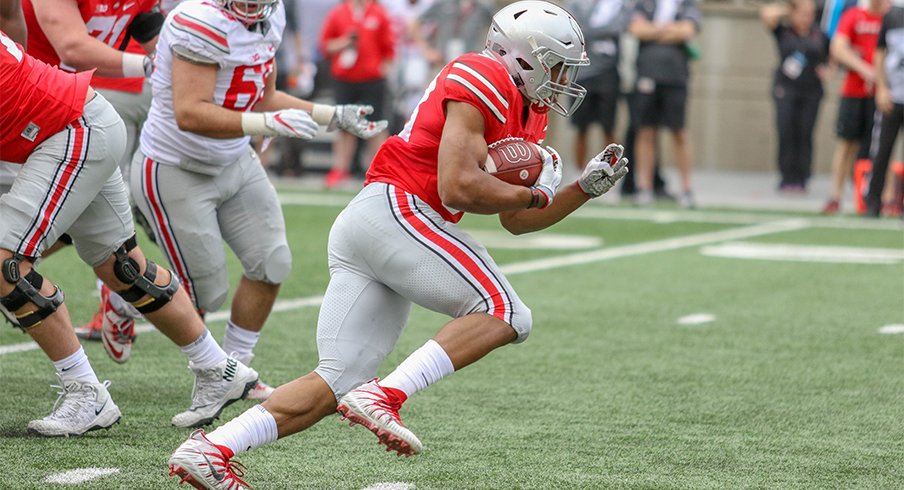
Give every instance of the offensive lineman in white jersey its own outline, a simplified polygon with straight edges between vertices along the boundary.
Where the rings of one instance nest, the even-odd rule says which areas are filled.
[[[387,121],[370,122],[364,117],[373,111],[369,106],[324,106],[301,100],[275,89],[276,67],[274,56],[282,38],[286,13],[278,0],[183,2],[169,14],[160,35],[152,80],[153,96],[150,112],[141,134],[140,147],[133,159],[130,185],[138,207],[154,227],[160,245],[200,313],[216,310],[224,303],[228,289],[224,240],[241,260],[244,272],[235,292],[222,349],[246,365],[254,358],[252,352],[282,283],[291,270],[291,255],[287,241],[284,221],[277,195],[250,143],[250,135],[281,136],[311,139],[321,124],[329,129],[341,128],[365,139],[384,131]],[[223,382],[215,371],[208,379],[201,373],[214,369],[223,359],[211,358],[204,366],[193,362],[191,367],[198,375],[191,409],[173,418],[173,425],[184,427],[202,425],[217,415],[206,409],[205,385]],[[273,389],[260,383],[247,396],[264,400]],[[216,344],[207,333],[197,340],[198,344]]]

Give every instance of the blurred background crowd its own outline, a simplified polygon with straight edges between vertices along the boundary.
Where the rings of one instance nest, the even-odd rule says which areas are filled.
[[[690,0],[573,0],[558,2],[574,13],[583,28],[592,64],[578,75],[589,93],[579,111],[567,122],[552,118],[548,143],[557,147],[568,161],[581,162],[607,142],[620,141],[627,146],[634,170],[623,184],[621,196],[640,206],[664,199],[694,207],[692,168],[737,171],[774,171],[776,195],[792,196],[812,192],[807,186],[813,174],[832,175],[821,211],[826,214],[855,211],[868,216],[901,216],[901,163],[893,156],[894,138],[879,139],[882,108],[876,109],[876,69],[873,60],[884,14],[891,8],[890,0],[797,0],[775,3],[701,2]],[[479,0],[284,0],[290,22],[280,55],[282,88],[307,98],[369,103],[390,122],[389,135],[401,130],[433,76],[450,60],[465,52],[481,50],[493,12],[507,1]],[[326,188],[355,185],[382,139],[378,137],[359,148],[353,136],[327,134],[312,142],[281,140],[267,150],[265,160],[274,176],[324,175]],[[885,172],[872,172],[876,158]],[[675,171],[661,172],[660,163]],[[673,176],[667,186],[662,174]],[[364,23],[381,23],[376,30]]]

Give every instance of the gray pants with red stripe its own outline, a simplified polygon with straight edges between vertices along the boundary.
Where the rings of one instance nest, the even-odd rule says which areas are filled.
[[[328,255],[331,279],[319,314],[317,340],[320,361],[316,371],[330,386],[338,398],[375,376],[381,363],[393,349],[407,321],[412,303],[456,318],[475,313],[491,314],[511,325],[518,335],[516,342],[525,340],[531,329],[531,312],[518,296],[484,247],[453,223],[446,221],[422,200],[391,185],[373,182],[363,189],[339,216],[333,226],[329,236]]]
[[[118,247],[135,233],[126,190],[117,164],[125,151],[126,133],[122,120],[113,108],[99,93],[92,100],[86,103],[83,115],[64,129],[39,145],[23,165],[10,190],[0,198],[0,247],[28,257],[37,257],[63,233],[71,234],[78,254],[88,264],[95,267],[107,260]]]
[[[134,203],[155,229],[158,243],[197,308],[205,312],[218,310],[225,301],[228,291],[227,256],[222,242],[227,243],[242,264],[245,278],[275,284],[281,283],[291,271],[292,258],[287,241],[284,218],[276,192],[254,151],[250,148],[236,161],[224,167],[216,167],[216,175],[209,175],[154,161],[136,151],[132,164],[130,181]]]

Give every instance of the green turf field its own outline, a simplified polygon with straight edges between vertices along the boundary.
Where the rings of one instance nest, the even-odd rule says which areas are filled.
[[[562,489],[631,488],[697,489],[772,488],[904,488],[904,334],[880,334],[882,326],[904,325],[904,228],[898,220],[825,219],[812,215],[591,206],[546,232],[511,243],[494,218],[468,216],[461,224],[482,238],[534,315],[534,332],[525,344],[506,347],[412,398],[401,411],[404,422],[425,442],[424,453],[407,459],[385,454],[371,433],[331,417],[310,430],[237,458],[248,467],[246,478],[255,488],[298,489]],[[0,489],[55,488],[130,489],[176,488],[177,479],[166,477],[165,460],[189,432],[169,426],[170,417],[188,406],[192,380],[181,352],[157,332],[140,333],[129,363],[120,367],[107,358],[99,342],[85,346],[99,377],[113,381],[109,390],[124,414],[120,425],[75,439],[42,439],[24,435],[27,421],[48,414],[55,399],[53,368],[40,351],[29,350],[27,336],[6,327],[0,330],[0,389],[3,411],[0,417]],[[278,384],[310,371],[316,365],[315,330],[318,300],[328,280],[325,255],[327,231],[348,195],[282,191],[296,266],[280,297],[286,309],[272,315],[258,348],[254,365],[267,383]],[[87,321],[97,305],[93,276],[69,249],[41,264],[41,272],[62,285],[75,323]],[[416,308],[398,347],[381,370],[385,374],[446,322],[442,316]],[[107,469],[110,474],[74,486],[51,483],[62,472],[86,468]],[[224,411],[222,423],[252,405],[241,401]],[[221,339],[224,320],[213,320],[209,328]],[[230,272],[234,282],[240,269],[234,260]]]

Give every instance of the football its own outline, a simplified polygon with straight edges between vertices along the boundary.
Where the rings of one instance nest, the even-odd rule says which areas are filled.
[[[541,171],[544,160],[540,147],[522,139],[508,138],[489,145],[487,158],[483,168],[486,172],[510,184],[524,186],[530,186],[535,183]]]

